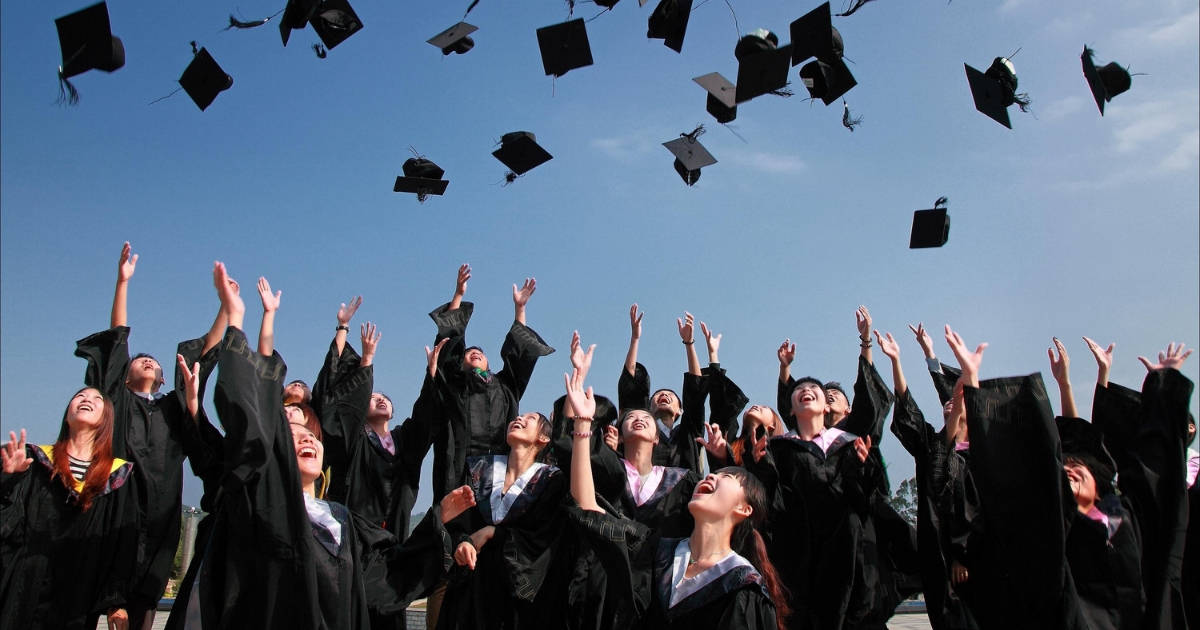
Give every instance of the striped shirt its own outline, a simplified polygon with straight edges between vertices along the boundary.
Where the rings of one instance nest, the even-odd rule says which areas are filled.
[[[69,464],[73,478],[77,481],[83,482],[91,462],[75,458],[75,457],[68,455]]]

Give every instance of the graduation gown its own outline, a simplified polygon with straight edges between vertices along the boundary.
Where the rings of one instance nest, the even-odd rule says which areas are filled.
[[[469,458],[468,481],[475,494],[476,506],[446,525],[453,535],[455,546],[469,539],[470,534],[487,525],[495,526],[494,536],[479,550],[474,571],[457,565],[453,568],[438,622],[438,630],[501,628],[507,629],[560,627],[571,560],[557,553],[563,525],[562,501],[567,491],[566,478],[557,467],[536,464],[505,493],[501,493],[507,461],[505,455],[487,455]]]
[[[65,629],[92,630],[99,614],[125,606],[136,575],[139,534],[137,499],[129,482],[134,464],[115,457],[105,488],[87,511],[81,511],[76,502],[82,483],[69,490],[53,475],[52,446],[28,446],[25,454],[34,460],[28,470],[14,474],[0,474],[0,627],[16,629]]]
[[[788,620],[788,629],[837,629],[865,622],[877,607],[878,591],[862,581],[869,570],[862,565],[874,559],[864,552],[864,531],[871,509],[870,498],[882,473],[876,457],[861,464],[852,445],[855,435],[842,432],[824,453],[816,443],[793,436],[782,436],[769,439],[766,454],[756,462],[748,462],[748,467],[765,485],[772,503],[766,540],[769,552],[784,585],[789,590],[792,613]]]
[[[230,327],[221,344],[217,385],[214,400],[224,431],[220,461],[220,479],[216,497],[206,498],[214,509],[205,539],[197,542],[198,552],[167,624],[167,628],[367,628],[369,612],[394,613],[438,582],[451,561],[449,535],[438,526],[437,505],[410,541],[402,545],[393,536],[337,505],[330,510],[342,526],[341,546],[332,545],[326,531],[310,521],[301,487],[291,432],[281,408],[280,392],[287,367],[277,353],[263,358],[250,347],[242,331]]]
[[[882,437],[883,427],[894,397],[886,383],[881,378],[874,366],[863,357],[859,355],[856,379],[853,390],[854,396],[850,413],[835,426],[863,438],[870,436],[874,446],[878,446]],[[795,420],[792,414],[791,396],[797,380],[790,377],[787,382],[777,381],[777,400],[778,410],[787,428],[792,431],[796,430]]]
[[[1143,542],[1141,568],[1146,598],[1146,611],[1142,627],[1149,629],[1179,628],[1185,625],[1187,598],[1181,589],[1189,506],[1186,483],[1186,431],[1189,402],[1193,387],[1191,381],[1174,369],[1160,369],[1148,373],[1139,393],[1112,383],[1105,387],[1097,386],[1093,406],[1093,422],[1105,434],[1105,443],[1117,465],[1120,487],[1141,528]]]
[[[714,375],[711,371],[708,375],[703,373],[699,376],[684,372],[683,389],[680,400],[681,414],[676,420],[669,435],[659,427],[659,442],[655,445],[652,457],[653,464],[689,469],[698,473],[702,470],[700,461],[702,448],[694,439],[705,436],[705,415],[704,404]],[[620,410],[633,409],[649,409],[651,391],[648,373],[643,364],[637,363],[632,376],[623,367],[618,382],[618,404]],[[730,391],[725,400],[737,395]]]
[[[1063,497],[1068,503],[1068,532],[1066,542],[1066,556],[1074,589],[1079,598],[1079,603],[1089,628],[1096,630],[1136,630],[1142,626],[1145,601],[1141,571],[1142,543],[1141,532],[1127,501],[1116,495],[1105,496],[1096,507],[1108,517],[1107,525],[1079,513],[1073,496],[1067,494]]]
[[[694,523],[687,506],[700,477],[697,473],[688,469],[663,466],[661,479],[649,496],[639,505],[629,484],[625,460],[610,449],[602,449],[593,459],[593,478],[619,479],[621,486],[615,504],[622,516],[638,522],[666,537],[684,537],[692,531]]]
[[[138,555],[139,563],[129,595],[131,605],[152,610],[162,595],[169,577],[180,534],[184,458],[189,454],[188,447],[195,444],[196,424],[187,412],[183,390],[179,389],[153,400],[134,394],[125,384],[130,362],[128,343],[129,328],[123,326],[96,333],[77,342],[75,355],[87,361],[84,382],[88,386],[97,388],[114,402],[114,454],[122,452],[133,463],[133,487],[141,512]]]
[[[947,442],[943,431],[936,431],[926,420],[908,391],[897,400],[891,430],[914,459],[918,492],[917,531],[921,579],[928,617],[933,630],[968,630],[978,627],[970,608],[960,592],[969,590],[970,580],[956,589],[949,579],[950,565],[956,560],[969,568],[969,561],[966,556],[966,534],[977,506],[973,483],[962,462],[951,471],[948,459],[960,457]]]
[[[438,328],[435,343],[449,338],[439,356],[437,381],[446,419],[436,423],[433,431],[434,465],[433,494],[435,502],[463,483],[467,457],[507,451],[505,426],[519,415],[518,404],[528,384],[538,359],[555,351],[532,328],[514,321],[503,343],[500,354],[504,366],[500,371],[482,376],[463,368],[466,329],[473,312],[473,303],[464,301],[459,309],[449,310],[449,302],[429,313]]]
[[[707,582],[672,606],[672,568],[675,551],[680,539],[664,538],[640,523],[599,512],[585,511],[571,504],[567,511],[578,536],[587,540],[594,550],[601,566],[608,576],[607,592],[610,629],[701,630],[776,630],[775,608],[767,592],[761,575],[747,563],[739,565]]]

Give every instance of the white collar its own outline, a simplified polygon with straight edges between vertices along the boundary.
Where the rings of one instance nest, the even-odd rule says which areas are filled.
[[[674,606],[696,592],[735,568],[739,566],[752,566],[748,560],[731,550],[729,554],[712,566],[702,571],[692,578],[686,578],[685,573],[691,558],[689,539],[683,539],[676,546],[672,568],[672,589],[670,599],[670,608]]]
[[[623,459],[627,480],[627,485],[636,505],[641,506],[650,498],[661,484],[666,469],[662,466],[653,466],[650,472],[643,476],[633,464],[627,459]]]
[[[490,499],[490,504],[492,512],[492,524],[500,524],[531,479],[546,464],[535,462],[517,478],[507,492],[502,491],[506,476],[508,456],[497,455],[492,462],[492,485]]]
[[[333,515],[330,507],[328,503],[304,493],[306,509],[310,519],[313,523],[328,531],[336,543],[340,547],[342,539],[342,526]]]

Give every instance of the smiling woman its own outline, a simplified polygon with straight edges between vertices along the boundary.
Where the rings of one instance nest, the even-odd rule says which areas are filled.
[[[52,445],[26,445],[24,429],[19,438],[13,433],[1,451],[4,472],[0,478],[0,558],[3,572],[0,581],[0,624],[7,628],[94,628],[102,612],[121,627],[127,621],[126,598],[137,557],[137,510],[133,490],[125,487],[133,465],[113,453],[114,410],[109,400],[95,388],[83,388],[72,397],[64,413],[58,440]]]

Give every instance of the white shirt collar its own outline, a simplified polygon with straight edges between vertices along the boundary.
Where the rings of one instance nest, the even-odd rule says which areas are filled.
[[[532,478],[545,464],[535,462],[517,478],[507,492],[502,491],[506,476],[508,460],[507,456],[495,456],[492,465],[492,485],[490,499],[490,504],[492,512],[492,523],[497,524],[501,523],[523,490]]]
[[[650,498],[661,484],[666,469],[662,466],[653,466],[650,472],[643,476],[639,472],[637,468],[630,461],[623,459],[627,480],[627,485],[636,505],[641,506]]]
[[[689,539],[683,539],[676,546],[672,568],[672,590],[670,600],[670,608],[674,606],[699,590],[738,566],[752,566],[749,561],[732,551],[714,565],[702,571],[691,579],[684,576],[691,558]]]
[[[342,526],[332,514],[331,508],[328,503],[304,493],[304,497],[306,506],[306,510],[312,522],[329,532],[339,547],[340,547],[342,539]]]

